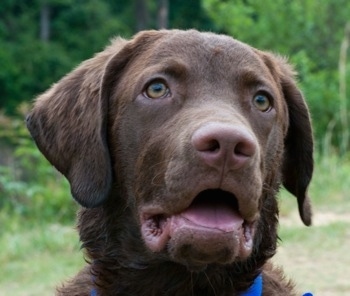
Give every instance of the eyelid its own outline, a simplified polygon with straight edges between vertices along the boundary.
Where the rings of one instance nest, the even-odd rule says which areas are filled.
[[[143,84],[142,92],[144,92],[151,84],[156,83],[163,83],[165,85],[170,89],[166,79],[164,77],[160,76],[154,76],[154,77],[147,78]]]
[[[152,78],[146,81],[146,83],[144,85],[144,89],[145,89],[151,85],[151,84],[156,83],[162,83],[166,85],[168,88],[168,85],[165,79],[161,77],[157,77],[159,78]]]

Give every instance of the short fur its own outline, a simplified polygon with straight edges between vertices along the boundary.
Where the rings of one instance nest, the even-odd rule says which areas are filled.
[[[38,98],[27,120],[27,125],[41,152],[70,182],[72,195],[82,207],[78,216],[78,230],[89,264],[72,280],[58,289],[58,295],[90,295],[93,288],[101,295],[237,295],[248,288],[259,273],[263,275],[263,296],[296,295],[292,283],[285,280],[282,271],[272,266],[269,260],[276,252],[278,215],[277,193],[281,183],[296,196],[301,218],[306,225],[311,225],[311,207],[306,193],[313,171],[313,143],[309,113],[303,97],[294,80],[294,73],[285,60],[273,54],[260,51],[226,36],[194,31],[143,31],[129,41],[117,38],[105,50],[83,63]],[[253,248],[240,254],[239,242],[219,236],[218,241],[224,245],[218,255],[214,252],[220,248],[216,242],[190,228],[170,237],[165,245],[148,242],[147,221],[152,213],[173,217],[189,208],[197,196],[208,189],[228,192],[237,199],[240,215],[253,227]],[[232,135],[235,145],[232,159],[215,158],[212,147],[208,147],[207,137],[222,149],[233,144],[226,139]],[[146,91],[152,81],[164,83],[170,89],[165,97],[151,99]],[[272,103],[272,109],[261,111],[252,106],[252,99],[258,94],[267,94]],[[191,239],[191,235],[198,236],[199,241]]]

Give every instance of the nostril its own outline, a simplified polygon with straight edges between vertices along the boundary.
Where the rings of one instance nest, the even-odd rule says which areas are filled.
[[[218,141],[214,139],[215,140],[208,141],[208,145],[206,149],[204,150],[207,151],[212,152],[219,151],[220,149],[220,145],[219,141]]]
[[[210,153],[219,151],[221,148],[220,141],[215,134],[212,133],[206,129],[199,129],[193,134],[192,139],[192,144],[195,149],[199,152],[206,152]]]
[[[254,155],[256,149],[254,144],[248,140],[245,139],[244,141],[240,142],[238,142],[234,148],[234,154],[238,156],[246,157],[250,157]]]

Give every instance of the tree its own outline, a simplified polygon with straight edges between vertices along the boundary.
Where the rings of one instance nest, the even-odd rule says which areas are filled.
[[[46,2],[45,2],[41,4],[40,15],[40,40],[44,42],[48,42],[50,37],[50,5]]]
[[[139,31],[147,29],[149,26],[149,13],[146,0],[137,0],[135,1],[136,21],[137,19],[136,26],[136,31]]]
[[[164,29],[168,28],[168,17],[169,11],[168,13],[169,7],[169,1],[167,0],[158,0],[158,18],[157,25],[158,29]]]

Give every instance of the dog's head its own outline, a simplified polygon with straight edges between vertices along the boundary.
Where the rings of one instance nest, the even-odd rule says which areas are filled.
[[[311,212],[309,200],[306,194],[313,170],[312,150],[313,146],[309,114],[301,93],[296,86],[291,68],[283,59],[272,54],[259,51],[229,37],[207,33],[174,30],[141,32],[130,41],[117,39],[104,51],[82,64],[38,98],[27,120],[28,127],[39,148],[51,163],[69,179],[73,197],[83,206],[89,208],[103,206],[104,201],[118,198],[111,193],[111,187],[117,188],[139,227],[146,249],[155,253],[166,253],[171,260],[192,266],[201,266],[213,262],[225,264],[248,258],[253,251],[254,241],[263,240],[257,233],[263,223],[274,223],[277,213],[275,195],[281,182],[297,199],[301,218],[306,225],[311,225]]]

